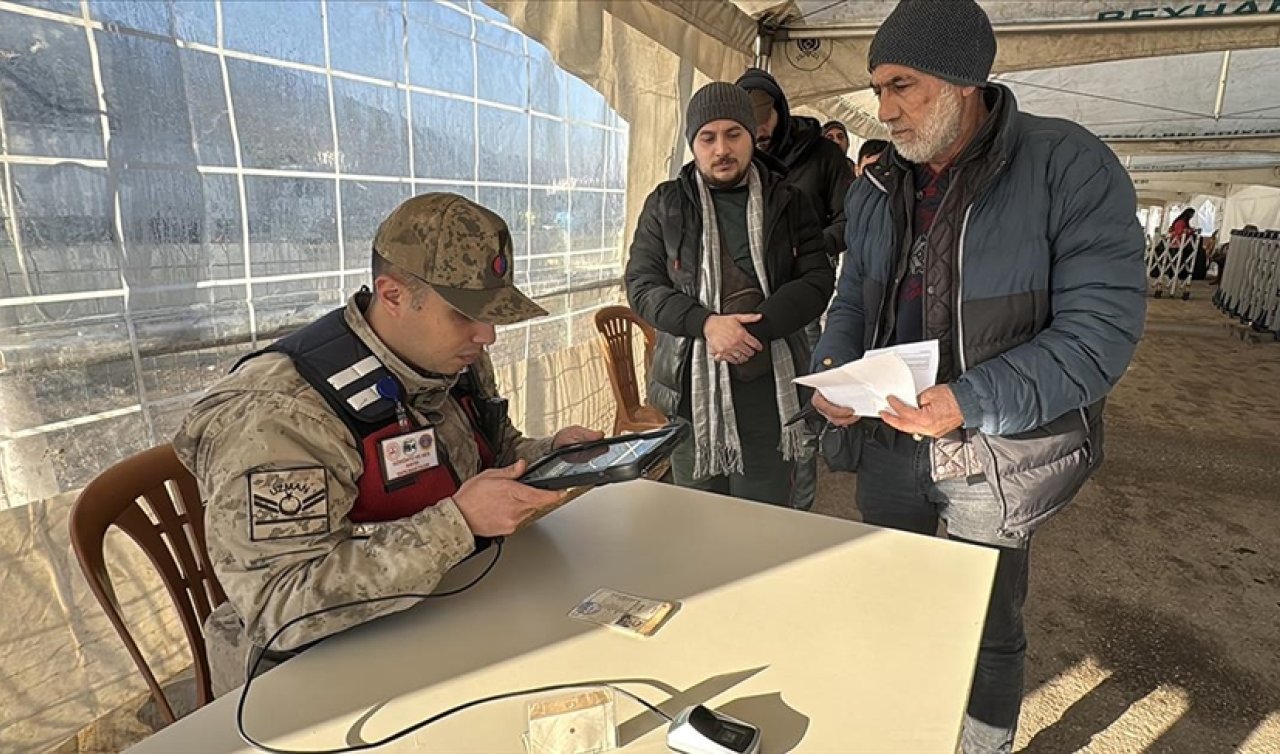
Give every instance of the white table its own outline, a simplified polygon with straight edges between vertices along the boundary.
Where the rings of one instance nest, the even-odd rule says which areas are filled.
[[[292,749],[322,749],[375,740],[458,703],[504,691],[582,679],[648,678],[665,688],[625,686],[671,713],[701,702],[762,727],[765,752],[955,752],[996,560],[991,550],[637,480],[594,490],[509,539],[502,560],[486,580],[462,595],[430,601],[327,641],[254,681],[245,722],[257,740]],[[474,708],[419,731],[386,751],[521,753],[527,697]],[[565,613],[601,586],[649,597],[678,600],[683,607],[656,635],[644,639],[570,619]],[[251,752],[236,736],[234,718],[237,695],[230,693],[129,750],[135,754]],[[619,694],[620,737],[626,752],[665,752],[666,723]],[[462,565],[446,582],[455,585],[475,575],[490,558],[486,552]]]

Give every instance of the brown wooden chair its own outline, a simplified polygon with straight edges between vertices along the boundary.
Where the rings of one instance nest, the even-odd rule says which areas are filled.
[[[104,547],[107,530],[115,525],[131,537],[154,564],[178,612],[192,652],[198,707],[212,700],[209,666],[202,624],[213,609],[227,599],[209,563],[204,530],[203,507],[196,482],[168,444],[139,453],[112,466],[89,483],[75,501],[70,518],[71,539],[77,559],[92,590],[140,671],[163,718],[168,722],[176,720],[173,709],[123,619],[105,559]]]
[[[633,342],[634,331],[639,330],[645,341],[644,355],[646,371],[651,364],[655,337],[653,328],[642,320],[626,306],[610,306],[598,310],[595,315],[595,324],[601,336],[601,346],[617,407],[613,434],[648,430],[663,426],[667,423],[666,417],[657,409],[641,403],[639,385],[634,357]]]

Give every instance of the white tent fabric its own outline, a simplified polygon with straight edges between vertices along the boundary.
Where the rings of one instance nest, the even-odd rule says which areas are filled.
[[[1280,185],[1280,173],[1273,158],[1280,150],[1280,7],[1279,1],[1154,5],[1141,0],[979,0],[996,25],[999,44],[995,75],[1013,88],[1028,111],[1076,119],[1108,140],[1119,154],[1134,157],[1134,171],[1152,170],[1197,184],[1253,184]],[[842,120],[861,136],[881,135],[865,63],[871,36],[897,0],[614,0],[567,0],[555,3],[499,0],[496,4],[521,30],[546,43],[562,66],[600,87],[623,116],[640,115],[645,123],[632,122],[631,177],[638,188],[670,171],[674,130],[690,87],[672,73],[690,65],[709,78],[732,80],[761,52],[793,103]],[[1197,160],[1143,165],[1146,155],[1197,153]],[[634,219],[644,190],[629,195],[629,217]],[[622,60],[610,55],[621,48],[634,52]],[[609,44],[601,44],[601,29],[609,29]]]
[[[1280,229],[1280,188],[1260,186],[1246,186],[1233,189],[1227,196],[1220,226],[1219,238],[1221,242],[1228,241],[1227,234],[1248,224],[1252,224],[1261,229]]]

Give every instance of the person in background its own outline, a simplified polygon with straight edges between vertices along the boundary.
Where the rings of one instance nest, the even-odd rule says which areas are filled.
[[[1192,224],[1196,211],[1193,207],[1187,207],[1179,214],[1170,225],[1167,235],[1168,242],[1174,246],[1179,246],[1198,231]]]
[[[846,156],[851,144],[847,128],[840,120],[830,120],[822,126],[822,133],[823,137],[836,144]]]
[[[635,312],[658,331],[647,393],[649,402],[669,416],[692,424],[692,436],[672,454],[672,473],[677,484],[777,505],[791,504],[793,468],[805,441],[801,425],[786,423],[801,412],[801,397],[792,379],[806,371],[810,351],[803,328],[820,314],[832,292],[833,278],[819,219],[805,194],[768,167],[755,150],[756,119],[749,94],[731,83],[714,82],[699,90],[688,104],[685,135],[695,156],[675,180],[662,183],[648,196],[636,227],[625,275],[628,299]]]
[[[1143,330],[1146,301],[1144,248],[1133,183],[1111,149],[1077,123],[1020,112],[1011,90],[989,80],[997,40],[984,9],[974,0],[902,0],[878,29],[869,48],[868,70],[892,144],[849,190],[846,259],[814,361],[818,368],[836,368],[882,346],[938,340],[940,361],[936,385],[915,396],[915,406],[891,397],[888,411],[864,420],[815,394],[811,402],[833,425],[863,430],[855,498],[864,522],[934,536],[943,521],[949,538],[995,549],[998,560],[960,743],[964,754],[1005,754],[1013,747],[1023,691],[1026,638],[1023,621],[1033,533],[1071,500],[1102,461],[1104,399],[1125,373]]]
[[[847,128],[841,121],[835,120],[831,120],[822,126],[822,133],[823,137],[837,145],[845,155],[850,170],[854,172],[856,177],[856,165],[853,160],[849,159],[847,155],[851,144]]]
[[[859,149],[855,170],[857,177],[861,177],[869,165],[876,163],[880,158],[881,154],[889,147],[889,142],[878,139],[871,139],[864,142]]]
[[[768,72],[757,68],[750,68],[737,80],[736,84],[749,92],[757,121],[756,148],[781,163],[785,170],[785,180],[808,196],[819,216],[820,226],[828,255],[833,259],[844,251],[845,197],[853,178],[843,148],[823,137],[823,129],[815,118],[791,114],[787,99],[777,82]]]
[[[774,78],[762,69],[750,68],[738,79],[737,84],[749,92],[757,121],[756,148],[782,163],[786,172],[785,180],[808,196],[819,216],[819,223],[832,269],[837,267],[845,246],[845,197],[854,178],[843,150],[835,143],[823,137],[823,129],[815,118],[792,115],[785,95]],[[804,456],[797,465],[793,508],[811,510],[816,495],[817,479],[816,436],[810,434],[805,441]],[[821,331],[821,316],[829,302],[824,299],[805,331],[811,348],[816,344]]]

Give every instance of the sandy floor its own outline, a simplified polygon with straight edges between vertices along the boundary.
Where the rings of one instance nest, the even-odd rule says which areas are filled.
[[[1064,513],[1035,538],[1027,622],[1030,643],[1027,686],[1017,746],[1024,752],[1280,752],[1280,471],[1280,342],[1246,344],[1226,334],[1227,318],[1208,303],[1210,289],[1197,289],[1192,301],[1152,300],[1147,335],[1129,372],[1114,393],[1108,409],[1107,461],[1101,471]],[[851,485],[836,486],[824,478],[816,508],[825,513],[855,518]]]
[[[1227,335],[1226,317],[1208,305],[1208,289],[1197,289],[1193,301],[1152,300],[1147,335],[1132,367],[1110,402],[1106,465],[1072,505],[1035,539],[1027,622],[1030,642],[1027,687],[1018,745],[1023,752],[1280,752],[1280,405],[1280,343],[1248,344]],[[146,734],[155,721],[135,707],[119,711],[59,749],[59,753],[114,751]],[[818,511],[856,519],[849,476],[822,476]]]

